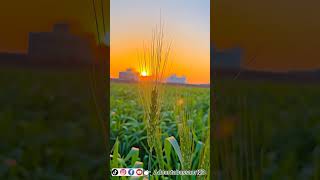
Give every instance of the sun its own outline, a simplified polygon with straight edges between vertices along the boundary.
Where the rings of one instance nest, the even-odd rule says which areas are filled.
[[[142,71],[141,74],[141,76],[146,77],[148,75],[146,71]]]

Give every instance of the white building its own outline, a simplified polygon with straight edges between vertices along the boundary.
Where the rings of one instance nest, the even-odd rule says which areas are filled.
[[[131,69],[130,67],[129,69],[125,70],[127,71],[119,72],[119,80],[128,81],[138,81],[139,79],[139,74]]]
[[[181,76],[181,77],[176,76],[176,74],[172,74],[174,75],[169,76],[166,81],[167,83],[180,84],[185,84],[186,82],[186,78],[185,76]]]

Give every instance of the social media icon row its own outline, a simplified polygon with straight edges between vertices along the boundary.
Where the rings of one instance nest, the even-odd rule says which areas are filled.
[[[111,175],[114,176],[142,176],[147,175],[150,173],[147,171],[145,171],[141,168],[113,168],[111,171]]]

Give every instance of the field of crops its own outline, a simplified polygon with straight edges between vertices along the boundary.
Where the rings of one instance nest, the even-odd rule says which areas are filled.
[[[273,82],[238,81],[217,81],[213,90],[214,96],[214,114],[212,126],[214,136],[212,149],[213,157],[211,176],[218,179],[270,179],[274,180],[283,179],[305,179],[316,180],[320,179],[320,131],[319,86],[315,84],[279,83]],[[118,137],[119,143],[118,150],[122,160],[123,166],[130,167],[136,165],[130,158],[134,151],[138,153],[136,160],[142,162],[144,168],[148,164],[146,134],[142,120],[143,112],[137,100],[136,88],[125,84],[114,84],[111,91],[112,96],[111,103],[111,130],[112,146]],[[166,111],[171,105],[164,105],[162,127],[164,134],[164,138],[172,135],[179,140],[179,135],[172,112]],[[192,107],[197,112],[206,112],[206,113],[193,113],[195,122],[202,122],[206,119],[207,98],[210,97],[205,93],[201,93],[192,97],[198,104]],[[196,129],[199,137],[203,136],[201,128],[206,128],[200,123]],[[169,95],[177,89],[169,88]],[[180,159],[176,158],[175,163],[180,164]],[[178,89],[179,93],[185,92]]]
[[[0,107],[0,179],[103,179],[105,175],[105,152],[101,130],[101,125],[97,120],[89,88],[89,73],[71,72],[33,71],[16,69],[18,70],[1,70]],[[319,180],[320,167],[320,86],[316,84],[303,84],[262,82],[224,81],[215,83],[214,89],[210,91],[214,93],[214,115],[212,125],[215,137],[212,141],[213,145],[210,149],[214,153],[212,165],[214,171],[210,171],[211,178],[231,180],[264,179],[272,180],[295,179]],[[137,89],[134,85],[111,83],[111,118],[110,145],[114,148],[118,137],[118,166],[128,167],[137,166],[148,167],[148,146],[145,127],[143,123],[143,112],[138,100]],[[167,138],[173,136],[181,148],[179,132],[176,121],[176,112],[173,108],[185,103],[189,112],[189,122],[194,128],[192,135],[196,140],[194,144],[194,152],[198,151],[204,147],[208,121],[209,103],[209,89],[176,87],[168,87],[166,94],[161,117],[161,123],[165,168],[181,169],[181,163],[176,151]],[[192,168],[197,169],[202,155],[193,156]],[[152,159],[153,169],[158,169],[157,159],[154,152]],[[170,164],[167,160],[166,152],[170,151]],[[113,149],[111,156],[115,154]]]
[[[106,170],[105,165],[106,161],[101,126],[97,119],[93,102],[91,98],[89,72],[73,70],[75,71],[36,70],[19,68],[12,69],[0,69],[0,137],[1,141],[0,146],[0,179],[6,179],[15,180],[22,179],[29,180],[33,179],[54,180],[63,180],[76,179],[80,180],[97,179],[104,179]]]
[[[215,97],[215,113],[213,127],[215,137],[213,142],[215,146],[211,148],[214,154],[214,161],[212,165],[214,169],[213,176],[219,179],[257,179],[280,180],[286,179],[295,180],[305,179],[316,180],[320,179],[320,111],[319,107],[320,103],[319,85],[315,84],[292,83],[282,82],[233,81],[217,81],[213,90]]]
[[[169,170],[182,169],[182,167],[191,167],[186,169],[204,169],[209,170],[209,162],[205,161],[209,159],[209,132],[210,96],[210,88],[185,87],[179,86],[165,86],[164,91],[162,109],[160,113],[160,125],[162,133],[161,142],[161,148],[163,153],[165,170]],[[111,126],[110,143],[113,148],[111,157],[111,167],[143,167],[144,169],[155,170],[160,169],[161,163],[158,157],[152,154],[151,163],[149,161],[149,148],[147,138],[146,125],[143,120],[144,115],[142,105],[140,104],[137,84],[111,83],[111,97],[110,101],[111,115],[110,128]],[[184,128],[188,128],[189,131],[185,134],[179,130],[178,126],[184,123],[178,119],[182,117],[188,122]],[[162,177],[168,179],[183,179],[183,177],[173,177]],[[182,107],[185,110],[180,115],[178,109]],[[183,166],[189,161],[189,165]],[[190,143],[188,147],[186,142]],[[117,154],[118,158],[114,158]]]

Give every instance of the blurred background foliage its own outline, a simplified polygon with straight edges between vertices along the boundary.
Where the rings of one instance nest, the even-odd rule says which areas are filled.
[[[106,160],[104,142],[101,126],[98,120],[90,89],[90,71],[86,70],[63,70],[37,69],[0,69],[0,137],[1,141],[0,148],[0,179],[104,179],[106,171],[105,167]]]

